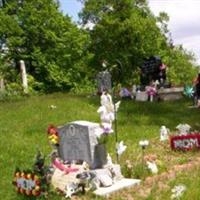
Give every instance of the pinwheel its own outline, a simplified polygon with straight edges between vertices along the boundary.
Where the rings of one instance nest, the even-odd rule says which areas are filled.
[[[191,98],[192,96],[193,98],[194,92],[194,91],[193,87],[190,86],[186,86],[184,89],[184,95],[185,95]]]

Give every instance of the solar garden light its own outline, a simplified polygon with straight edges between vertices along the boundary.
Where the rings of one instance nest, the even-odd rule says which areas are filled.
[[[147,140],[143,140],[139,141],[139,143],[140,147],[141,145],[142,151],[142,168],[144,171],[144,156],[146,147],[149,145],[149,141]]]

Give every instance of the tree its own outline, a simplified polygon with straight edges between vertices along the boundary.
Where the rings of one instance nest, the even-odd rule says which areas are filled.
[[[165,36],[161,32],[159,28],[156,24],[157,20],[152,14],[146,2],[147,1],[127,0],[101,0],[97,1],[93,0],[84,1],[84,9],[80,15],[83,26],[89,22],[95,23],[94,29],[89,31],[91,36],[92,42],[91,50],[94,54],[94,63],[97,71],[101,70],[101,61],[106,60],[110,63],[110,67],[114,65],[118,59],[122,63],[123,69],[123,83],[131,82],[135,73],[137,72],[138,68],[143,62],[144,58],[158,54],[160,48],[165,48],[167,47]]]
[[[59,5],[57,1],[51,0],[34,0],[36,1],[28,0],[24,1],[10,0],[5,5],[0,11],[0,38],[8,47],[8,52],[7,57],[14,60],[16,69],[17,69],[19,60],[24,60],[26,64],[28,73],[34,77],[36,81],[40,82],[45,90],[55,90],[70,89],[80,77],[84,78],[86,75],[87,58],[88,54],[87,49],[88,36],[84,30],[79,30],[77,26],[71,22],[71,20],[68,16],[64,16],[59,10]]]
[[[184,50],[183,51],[177,48],[174,48],[173,42],[167,24],[169,20],[169,16],[162,11],[157,18],[153,15],[149,8],[146,0],[98,0],[100,1],[92,0],[80,0],[85,6],[80,14],[82,26],[93,23],[95,26],[91,29],[87,29],[91,37],[91,52],[95,55],[93,61],[92,65],[95,70],[98,71],[102,70],[101,65],[102,60],[106,60],[111,65],[107,66],[110,70],[120,62],[122,67],[123,75],[122,83],[132,83],[133,79],[138,75],[138,69],[143,63],[144,59],[154,55],[160,55],[163,60],[170,68],[169,73],[170,80],[176,83],[182,82],[182,78],[180,78],[179,74],[174,74],[175,71],[180,71],[178,66],[182,65],[183,70],[182,70],[183,74],[181,76],[183,76],[189,81],[192,73],[188,73],[188,71],[194,71],[190,60],[192,60],[193,56],[188,57],[189,54]],[[116,81],[118,77],[114,77]],[[187,65],[187,68],[183,66]],[[186,72],[186,76],[183,75]],[[177,56],[170,56],[175,55]]]

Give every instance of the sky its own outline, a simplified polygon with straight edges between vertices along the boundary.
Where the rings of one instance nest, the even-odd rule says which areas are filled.
[[[198,64],[200,64],[200,0],[148,0],[150,8],[156,16],[162,11],[166,12],[170,18],[168,25],[169,30],[171,33],[174,44],[182,44],[184,48],[193,52],[195,55]],[[60,0],[61,5],[61,9],[63,13],[67,14],[72,17],[73,21],[78,21],[78,13],[82,7],[81,3],[76,0]]]

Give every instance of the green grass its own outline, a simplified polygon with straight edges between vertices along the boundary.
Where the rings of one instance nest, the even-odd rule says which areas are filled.
[[[39,148],[46,156],[51,152],[46,133],[47,128],[49,124],[62,125],[75,120],[85,120],[99,122],[99,116],[97,112],[99,104],[99,97],[89,96],[91,97],[81,96],[75,96],[66,94],[56,93],[56,94],[27,98],[22,100],[0,103],[0,180],[0,196],[6,200],[13,200],[24,199],[15,193],[14,188],[11,184],[14,171],[17,166],[21,169],[27,169],[32,167],[34,156]],[[120,157],[120,162],[123,166],[126,160],[130,160],[133,164],[140,161],[141,157],[141,151],[138,145],[140,139],[150,139],[150,146],[146,149],[146,154],[156,154],[158,158],[161,172],[166,170],[174,164],[181,164],[198,155],[198,152],[183,153],[171,151],[168,143],[163,144],[159,142],[159,130],[161,125],[165,125],[173,132],[179,123],[187,123],[191,125],[193,129],[200,130],[200,110],[188,108],[193,102],[183,99],[184,100],[172,102],[146,102],[122,101],[118,114],[118,136],[119,140],[123,140],[128,147],[126,152]],[[114,144],[114,136],[113,136],[108,147],[108,150],[115,161]],[[101,199],[89,194],[84,197],[79,197],[82,199]],[[53,194],[50,199],[53,200],[62,198]],[[53,104],[58,107],[55,109],[50,109],[49,106]],[[199,180],[196,181],[199,185]]]

